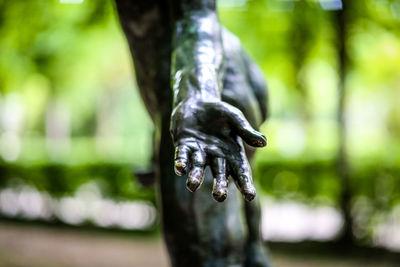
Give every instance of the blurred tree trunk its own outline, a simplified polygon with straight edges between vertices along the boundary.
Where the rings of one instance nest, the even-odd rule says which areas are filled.
[[[303,124],[307,124],[311,119],[311,114],[308,103],[308,95],[304,77],[301,74],[302,69],[306,62],[311,45],[315,39],[315,32],[317,32],[315,28],[311,27],[310,17],[309,13],[313,12],[310,8],[308,3],[304,1],[301,1],[295,4],[293,12],[290,14],[291,20],[291,29],[288,36],[291,47],[291,58],[295,69],[294,86],[302,100],[297,102],[300,106],[296,108],[301,120],[302,120]]]
[[[349,57],[346,48],[347,30],[349,26],[349,8],[350,10],[349,2],[353,0],[343,0],[343,8],[335,13],[335,20],[337,31],[338,63],[338,72],[339,76],[338,87],[338,103],[337,114],[338,130],[339,146],[336,160],[337,168],[337,174],[340,180],[341,185],[341,189],[339,201],[340,207],[343,215],[344,223],[341,234],[339,237],[339,241],[344,244],[349,244],[353,243],[352,227],[353,223],[351,215],[351,201],[350,178],[349,165],[347,151],[347,145],[346,126],[345,113],[346,95],[347,91],[346,84],[346,76],[349,66]]]

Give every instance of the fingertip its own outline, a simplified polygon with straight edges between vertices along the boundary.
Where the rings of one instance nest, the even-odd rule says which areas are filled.
[[[185,174],[186,174],[186,170],[187,164],[184,160],[179,159],[175,161],[174,169],[176,174],[176,175],[181,176]]]
[[[216,177],[215,176],[213,187],[212,195],[215,201],[222,202],[227,198],[228,190],[228,182],[224,175],[220,175]]]
[[[255,190],[251,192],[248,191],[243,193],[244,198],[246,201],[251,202],[256,196],[256,192]]]
[[[239,184],[240,190],[245,200],[250,202],[251,201],[256,197],[256,191],[255,187],[251,181],[247,178],[242,176],[239,180]]]
[[[260,136],[258,138],[257,143],[257,147],[265,147],[267,145],[267,141],[266,137],[262,134],[260,132]]]
[[[186,182],[186,186],[189,191],[193,192],[197,190],[201,185],[203,180],[203,169],[200,167],[194,167],[190,172],[188,178]]]
[[[247,144],[252,146],[255,147],[264,147],[267,145],[267,141],[266,137],[262,134],[256,131],[255,131],[251,133],[251,136],[243,138],[244,137],[242,137]]]
[[[222,202],[226,200],[227,196],[227,191],[228,190],[224,189],[221,188],[217,190],[213,190],[212,195],[214,200],[216,200],[218,202]]]
[[[196,179],[187,179],[186,184],[187,189],[192,192],[194,192],[199,188],[201,183],[200,180]]]
[[[188,146],[184,145],[180,145],[175,147],[175,154],[174,158],[175,160],[174,164],[174,168],[176,175],[181,176],[186,174],[187,170],[188,163],[188,159],[190,154],[190,149]]]

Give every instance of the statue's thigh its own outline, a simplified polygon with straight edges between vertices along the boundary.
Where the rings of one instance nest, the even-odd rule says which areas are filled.
[[[205,179],[200,189],[193,194],[186,189],[185,182],[186,177],[179,177],[169,172],[160,177],[160,183],[163,227],[166,243],[173,266],[241,266],[243,252],[244,228],[241,213],[242,209],[241,202],[238,197],[237,191],[233,184],[227,200],[223,203],[219,203],[213,200],[211,195],[212,185],[212,181],[211,172],[207,169],[205,175]]]

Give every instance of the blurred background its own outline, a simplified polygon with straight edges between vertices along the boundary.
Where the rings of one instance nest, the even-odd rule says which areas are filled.
[[[269,84],[271,117],[260,129],[269,139],[268,148],[258,150],[253,164],[263,211],[262,232],[271,249],[271,256],[277,266],[399,266],[400,238],[400,0],[218,0],[219,14],[224,25],[241,39],[244,46],[263,70]],[[167,259],[161,240],[154,188],[141,186],[132,176],[133,171],[145,170],[150,166],[151,154],[152,124],[138,94],[130,55],[111,0],[44,0],[16,1],[0,0],[0,266],[167,266]]]

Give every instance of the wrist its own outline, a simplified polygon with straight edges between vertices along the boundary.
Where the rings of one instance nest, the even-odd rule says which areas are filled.
[[[179,103],[184,102],[191,100],[192,101],[213,102],[221,100],[221,88],[222,86],[220,80],[217,75],[215,68],[210,64],[202,64],[202,65],[177,71],[173,78],[174,106],[177,106]]]

